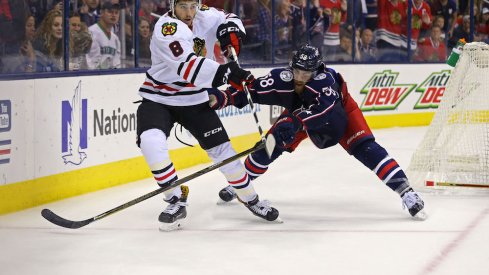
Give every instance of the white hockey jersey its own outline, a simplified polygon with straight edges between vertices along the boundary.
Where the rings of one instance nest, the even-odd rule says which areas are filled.
[[[171,11],[160,18],[155,26],[150,46],[151,52],[152,66],[147,72],[145,81],[139,90],[140,96],[149,100],[171,106],[189,106],[198,104],[208,101],[208,95],[204,88],[212,88],[212,82],[219,66],[214,57],[214,46],[217,40],[216,33],[218,26],[223,23],[231,21],[237,24],[244,33],[245,31],[242,23],[236,15],[223,12],[213,8],[203,7],[197,12],[191,29],[183,22],[171,16]]]
[[[121,44],[119,39],[116,34],[112,30],[110,37],[107,36],[101,27],[97,22],[88,28],[92,36],[92,43],[90,51],[86,56],[89,69],[106,69],[121,68]]]

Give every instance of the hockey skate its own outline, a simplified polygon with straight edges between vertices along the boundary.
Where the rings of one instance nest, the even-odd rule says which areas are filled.
[[[278,217],[279,215],[279,211],[273,207],[271,207],[269,201],[266,200],[260,201],[258,195],[254,199],[248,202],[243,202],[243,203],[254,215],[264,219],[271,222],[273,221],[279,223],[283,223],[283,221]]]
[[[219,195],[220,200],[216,203],[219,205],[224,205],[229,202],[237,198],[237,195],[235,191],[234,192],[234,188],[228,185],[228,186],[220,190],[218,195]]]
[[[185,218],[187,214],[186,209],[189,190],[188,186],[180,185],[182,193],[181,197],[174,196],[170,199],[165,201],[169,203],[166,209],[160,214],[158,219],[160,223],[160,231],[164,231],[166,232],[175,230],[181,228],[181,221]]]
[[[403,204],[403,208],[407,208],[410,214],[414,219],[419,220],[424,220],[428,218],[427,214],[424,210],[424,203],[423,201],[417,193],[411,188],[408,189],[408,190],[403,193],[401,197],[402,199]]]

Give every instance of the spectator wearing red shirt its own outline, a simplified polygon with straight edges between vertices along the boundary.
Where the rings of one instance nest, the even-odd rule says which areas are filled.
[[[446,59],[447,53],[445,45],[441,37],[442,32],[441,28],[437,26],[433,26],[430,33],[430,37],[425,39],[422,43],[420,43],[414,58],[416,61],[437,62],[444,62]]]
[[[378,61],[396,62],[401,60],[405,54],[401,50],[402,41],[401,36],[401,25],[403,21],[406,21],[406,13],[407,9],[404,1],[397,0],[378,0],[378,21],[377,38],[376,42],[378,50]]]
[[[481,41],[488,43],[489,37],[489,9],[488,7],[484,7],[482,10],[481,22],[479,23],[477,27],[477,31],[480,35]]]
[[[346,13],[346,1],[334,0],[320,0],[319,3],[321,8],[323,8],[323,16],[329,16],[329,26],[326,30],[324,35],[323,46],[323,55],[327,61],[329,56],[334,54],[339,50],[340,40],[340,24],[342,23],[343,13]],[[346,19],[346,17],[343,18]]]
[[[425,30],[429,30],[431,28],[432,20],[431,10],[428,4],[423,0],[412,0],[412,9],[411,32],[411,50],[415,51],[417,47],[418,38],[420,37],[420,33]],[[405,25],[402,28],[403,47],[407,48],[407,20],[404,20]]]

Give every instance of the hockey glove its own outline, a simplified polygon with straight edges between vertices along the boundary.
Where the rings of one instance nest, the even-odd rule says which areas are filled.
[[[212,109],[217,110],[221,109],[229,105],[232,105],[233,98],[231,93],[228,89],[224,91],[214,88],[207,90],[209,97],[209,105]]]
[[[242,70],[236,62],[232,61],[226,64],[220,65],[213,80],[212,87],[218,87],[224,84],[229,84],[233,87],[238,90],[243,90],[242,84],[243,82],[248,86],[253,82],[254,78],[250,71]]]
[[[231,55],[229,48],[230,46],[234,48],[238,57],[242,46],[242,38],[244,38],[245,34],[238,26],[238,25],[233,22],[228,22],[222,24],[218,26],[216,36],[220,44],[221,50],[225,56],[229,58]]]
[[[295,138],[296,133],[302,129],[302,124],[296,116],[292,115],[287,114],[280,116],[273,126],[270,130],[270,132],[274,137],[278,145],[283,147],[287,147],[293,143]]]

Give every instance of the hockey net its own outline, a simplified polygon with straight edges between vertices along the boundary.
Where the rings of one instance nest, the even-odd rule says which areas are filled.
[[[413,185],[427,189],[469,189],[489,191],[489,45],[478,42],[466,44],[448,82],[443,98],[423,139],[413,155],[407,173]]]

